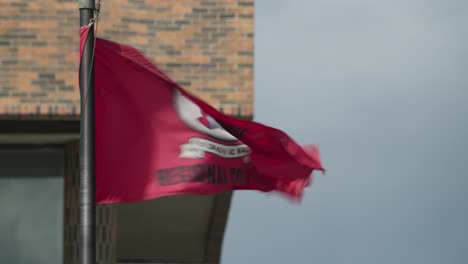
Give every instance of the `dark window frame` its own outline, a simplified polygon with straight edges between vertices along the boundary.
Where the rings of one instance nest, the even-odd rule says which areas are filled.
[[[80,134],[80,120],[48,120],[34,119],[30,120],[20,119],[0,119],[0,134],[15,135],[33,134],[38,135],[71,134]],[[0,143],[0,149],[32,149],[30,150],[39,149],[59,149],[64,152],[63,159],[64,170],[63,173],[64,180],[63,181],[63,219],[62,250],[62,261],[66,261],[66,245],[65,241],[66,231],[65,229],[66,217],[66,179],[68,171],[68,164],[67,162],[70,157],[68,151],[68,142],[52,143],[44,143],[39,144],[34,142],[28,143]]]
[[[62,218],[62,262],[66,261],[65,260],[65,235],[66,229],[65,231],[66,215],[66,193],[65,195],[66,188],[67,166],[67,160],[68,156],[67,151],[67,144],[61,143],[33,144],[35,143],[25,143],[21,144],[15,143],[13,144],[0,144],[0,150],[29,150],[52,149],[57,149],[63,151],[63,158],[62,162],[63,166],[63,181],[62,206],[63,207]],[[2,127],[2,123],[0,120],[0,127]],[[20,133],[14,133],[17,134],[22,134]]]

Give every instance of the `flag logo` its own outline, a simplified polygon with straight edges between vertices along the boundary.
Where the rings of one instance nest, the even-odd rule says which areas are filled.
[[[179,157],[201,159],[205,157],[205,153],[208,152],[224,158],[236,158],[245,156],[250,153],[250,148],[246,145],[240,143],[238,139],[225,130],[215,119],[208,115],[198,106],[176,89],[174,89],[174,104],[180,119],[188,126],[196,131],[205,134],[217,140],[215,141],[203,138],[195,137],[190,138],[188,142],[180,146],[181,150]]]
[[[188,126],[196,131],[204,134],[214,138],[221,141],[228,142],[235,142],[239,140],[233,136],[228,132],[215,120],[213,118],[202,111],[199,106],[194,103],[189,99],[183,95],[176,89],[174,89],[173,98],[174,96],[174,103],[175,107],[180,119]]]

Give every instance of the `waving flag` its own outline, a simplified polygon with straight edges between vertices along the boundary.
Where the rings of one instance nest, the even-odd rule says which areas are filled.
[[[138,51],[131,47],[97,37],[95,48],[95,94],[96,202],[101,203],[130,202],[177,194],[213,194],[226,190],[256,190],[265,192],[276,191],[298,201],[302,197],[304,188],[308,186],[314,170],[323,170],[317,146],[300,146],[282,131],[255,122],[238,119],[225,115],[186,91],[162,72]],[[89,27],[82,27],[80,33],[81,40],[80,53],[87,39]]]

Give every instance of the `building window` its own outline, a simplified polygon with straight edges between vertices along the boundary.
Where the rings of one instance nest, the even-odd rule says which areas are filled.
[[[0,263],[31,264],[51,264],[63,262],[63,224],[64,196],[63,192],[64,180],[64,150],[59,148],[36,149],[6,147],[0,149]]]

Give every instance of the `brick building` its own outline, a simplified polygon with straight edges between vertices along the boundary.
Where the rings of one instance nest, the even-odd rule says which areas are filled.
[[[40,1],[18,0],[4,0],[0,13],[0,232],[0,263],[78,263],[79,116],[80,112],[78,81],[78,33],[79,19],[77,0]],[[252,118],[253,86],[253,49],[254,11],[253,0],[176,0],[114,0],[102,1],[100,18],[97,30],[98,36],[135,46],[141,50],[170,76],[184,87],[225,113],[243,118]],[[227,192],[213,196],[172,196],[139,203],[97,206],[97,251],[98,263],[219,263],[223,237],[232,194]]]

